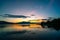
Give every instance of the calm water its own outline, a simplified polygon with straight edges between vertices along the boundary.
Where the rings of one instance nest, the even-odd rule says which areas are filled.
[[[37,24],[32,24],[24,26],[23,26],[19,24],[3,24],[5,25],[0,25],[0,40],[60,40],[60,30],[58,31],[52,28],[49,28],[45,27],[47,28],[42,28],[42,26]]]

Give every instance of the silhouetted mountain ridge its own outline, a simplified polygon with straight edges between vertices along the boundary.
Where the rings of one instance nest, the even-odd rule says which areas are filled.
[[[12,22],[0,21],[0,24],[14,24]]]
[[[0,24],[30,24],[30,22],[23,22],[25,21],[21,22],[18,22],[16,23],[4,21],[0,21]]]

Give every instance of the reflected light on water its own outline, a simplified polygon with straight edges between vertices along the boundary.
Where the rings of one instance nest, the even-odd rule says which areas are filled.
[[[42,26],[37,24],[34,24],[26,25],[14,24],[9,24],[8,26],[3,29],[3,30],[10,31],[17,31],[28,30],[26,31],[31,30],[37,30],[42,29]]]
[[[17,30],[29,30],[32,29],[30,30],[38,28],[42,28],[41,25],[34,24],[26,25],[25,25],[16,24],[12,25],[9,27]]]

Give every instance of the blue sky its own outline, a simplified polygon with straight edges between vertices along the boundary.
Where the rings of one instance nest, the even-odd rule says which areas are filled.
[[[38,18],[42,18],[55,17],[60,17],[60,0],[0,0],[0,15],[8,14],[14,15],[18,15],[31,16],[32,14],[38,17]],[[0,16],[1,20],[5,20],[6,18],[7,17],[2,17]]]

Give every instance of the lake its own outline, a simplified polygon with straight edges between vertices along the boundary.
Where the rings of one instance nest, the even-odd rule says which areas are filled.
[[[49,27],[44,28],[40,25],[36,24],[25,25],[15,24],[0,24],[0,40],[60,40],[60,30],[58,30],[58,31],[52,28],[47,28]]]

